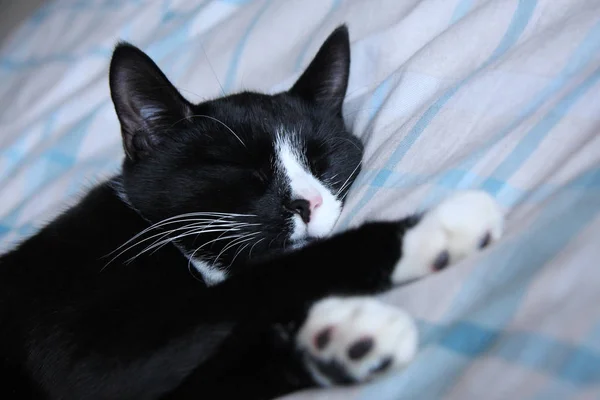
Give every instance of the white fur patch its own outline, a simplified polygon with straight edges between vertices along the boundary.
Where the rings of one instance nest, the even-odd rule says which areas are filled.
[[[386,373],[403,368],[414,358],[418,347],[418,331],[412,318],[404,311],[368,297],[351,297],[347,298],[331,297],[315,303],[311,308],[307,318],[297,335],[297,346],[308,355],[305,359],[306,366],[316,381],[325,387],[334,383],[317,368],[315,361],[326,363],[334,362],[343,369],[346,374],[361,383],[381,374],[375,371],[387,358],[389,365],[382,373]],[[372,347],[363,357],[352,359],[348,350],[360,340],[366,338],[372,340]],[[319,334],[328,328],[331,333],[327,344],[319,348],[316,339]]]
[[[447,251],[449,256],[449,263],[454,263],[478,251],[480,242],[485,235],[489,233],[491,242],[498,240],[502,234],[503,228],[503,214],[494,199],[484,191],[463,191],[450,197],[431,210],[427,211],[416,226],[405,233],[402,246],[402,257],[395,269],[392,278],[393,282],[398,283],[412,279],[421,277],[433,272],[432,268],[436,259],[442,252]]]
[[[226,272],[203,261],[195,259],[191,259],[192,264],[197,271],[201,274],[207,286],[212,286],[219,283],[223,281],[227,278]]]
[[[320,181],[312,174],[306,164],[301,145],[294,137],[292,133],[280,132],[276,144],[276,153],[278,166],[288,181],[291,191],[292,200],[301,199],[309,200],[314,197],[320,197],[322,201],[321,205],[313,211],[309,222],[305,223],[299,215],[293,215],[293,221],[294,228],[290,239],[294,241],[301,240],[307,237],[314,237],[318,238],[326,236],[331,232],[341,212],[342,202]]]

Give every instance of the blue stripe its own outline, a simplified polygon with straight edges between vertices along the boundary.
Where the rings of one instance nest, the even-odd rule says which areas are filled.
[[[211,0],[206,0],[198,4],[192,9],[183,11],[179,11],[171,8],[170,0],[165,0],[162,7],[162,23],[166,23],[174,19],[186,19],[190,20],[194,18],[199,12],[211,2]]]
[[[371,96],[367,124],[373,121],[377,114],[380,110],[393,88],[393,83],[395,74],[393,73],[381,82],[376,88]],[[455,23],[469,11],[473,4],[473,0],[461,0],[455,9],[451,23]],[[304,50],[298,60],[297,68],[300,68],[304,55]],[[331,8],[330,13],[333,11],[335,7]]]
[[[512,184],[507,184],[502,191],[496,196],[496,200],[504,209],[509,209],[519,202],[536,203],[540,203],[563,187],[559,184],[555,184],[551,182],[543,182],[531,189],[519,187]],[[423,175],[392,171],[390,174],[390,179],[382,184],[380,188],[403,189],[412,189],[428,183],[430,180],[430,175]],[[581,179],[576,182],[571,183],[565,187],[565,189],[581,191],[600,191],[600,181],[593,180],[587,181]],[[353,186],[354,189],[360,188],[369,185],[369,179],[377,173],[377,170],[364,170],[362,176],[357,179]],[[440,186],[436,187],[436,192],[450,193],[454,191],[454,187],[450,184],[447,186]],[[425,210],[437,203],[434,202],[428,202],[421,205],[416,211]],[[486,177],[479,176],[475,173],[466,171],[470,174],[472,180],[477,181],[483,181]],[[455,170],[457,174],[461,174],[465,171]]]
[[[574,356],[577,361],[574,366],[564,367],[570,363],[551,364],[547,361],[556,355],[549,350],[556,342],[549,341],[530,344],[526,351],[519,352],[516,344],[529,340],[525,335],[506,341],[502,341],[505,337],[496,333],[512,318],[532,280],[549,261],[555,258],[570,241],[578,237],[581,231],[597,216],[600,209],[600,192],[571,193],[566,188],[552,198],[529,228],[516,237],[492,247],[487,256],[471,274],[452,303],[442,321],[462,320],[467,315],[470,321],[455,322],[439,329],[424,331],[422,337],[427,349],[422,357],[418,357],[401,376],[394,377],[393,386],[396,394],[402,393],[403,398],[439,398],[451,388],[470,364],[472,357],[478,357],[489,352],[493,345],[493,356],[543,372],[567,381],[590,385],[600,379],[600,372],[585,366],[582,362],[597,361],[600,352],[584,347],[566,347],[560,351]],[[574,186],[580,186],[579,180],[600,182],[600,169],[596,169],[573,181]],[[381,398],[368,391],[363,394],[363,399]]]
[[[569,57],[565,66],[559,73],[548,85],[535,95],[532,101],[522,108],[516,119],[498,132],[495,137],[478,150],[469,155],[459,166],[449,171],[444,172],[437,180],[436,185],[444,187],[451,187],[455,189],[469,188],[475,185],[469,171],[485,154],[491,147],[520,125],[524,120],[528,118],[546,102],[549,98],[562,89],[573,77],[577,75],[591,63],[596,55],[600,50],[600,23],[596,23],[576,49]],[[439,200],[441,194],[432,192],[424,202],[426,204],[433,204]]]
[[[506,52],[510,47],[516,43],[528,24],[530,20],[537,3],[537,1],[531,0],[520,0],[509,26],[499,44],[490,57],[478,68],[470,75],[462,80],[457,84],[449,89],[433,104],[428,108],[413,128],[402,140],[398,146],[389,158],[386,164],[373,180],[373,185],[380,186],[389,178],[390,173],[401,160],[433,119],[450,99],[466,84],[479,74],[483,70]],[[347,215],[344,221],[339,225],[343,230],[349,223],[358,213],[375,195],[379,190],[375,187],[369,187],[366,192],[355,207]]]
[[[572,394],[578,392],[581,388],[577,385],[570,383],[566,383],[562,381],[555,381],[550,385],[546,386],[530,399],[533,400],[561,399],[570,398]],[[579,375],[587,376],[585,372],[577,372],[581,369],[586,370],[589,356],[585,355],[581,356],[579,352],[573,352],[567,359],[563,367],[565,371],[561,374],[580,376]],[[596,322],[592,327],[588,335],[580,341],[581,346],[589,347],[597,353],[600,352],[600,322]],[[591,364],[592,367],[597,367],[600,363],[596,362],[596,364]],[[596,370],[600,370],[600,368],[595,368]],[[600,380],[596,383],[600,384]]]
[[[391,75],[378,85],[378,86],[372,94],[370,103],[368,121],[372,121],[383,105],[392,88],[392,80],[393,75]]]
[[[163,23],[175,18],[179,18],[185,21],[164,36],[157,39],[149,46],[155,53],[149,55],[156,59],[162,58],[168,53],[173,52],[189,38],[189,29],[194,17],[211,1],[205,1],[195,6],[193,9],[185,12],[180,12],[168,9],[169,4],[164,2],[166,17],[163,18]],[[0,59],[0,70],[7,71],[19,71],[29,68],[37,68],[50,63],[64,63],[68,64],[80,61],[85,58],[90,57],[99,57],[104,59],[108,59],[112,53],[112,47],[105,47],[95,46],[87,50],[77,54],[67,53],[61,53],[44,56],[40,56],[23,60],[4,57]],[[131,28],[131,22],[123,27],[124,36],[128,35]],[[97,24],[89,23],[89,29],[94,29]],[[96,19],[104,17],[101,13],[95,16]]]
[[[597,214],[600,209],[600,197],[598,193],[586,192],[578,194],[563,191],[554,197],[552,202],[542,210],[531,228],[513,240],[497,246],[491,251],[489,255],[467,279],[443,320],[450,320],[459,318],[467,312],[471,320],[486,326],[499,327],[509,322],[514,315],[534,278],[549,261],[555,258],[570,241],[575,239],[578,235]],[[436,386],[436,391],[445,392],[455,383],[445,375]],[[458,374],[468,366],[468,360],[462,359],[453,363],[453,369]],[[600,180],[600,170],[595,170],[594,177],[596,181]],[[435,358],[429,361],[435,363]]]
[[[218,0],[224,3],[227,3],[237,5],[239,6],[247,4],[253,1],[251,0]]]
[[[515,148],[496,169],[486,181],[482,184],[482,188],[492,194],[496,194],[506,185],[506,181],[525,163],[552,129],[556,126],[574,105],[592,88],[595,86],[600,78],[600,69],[598,69],[580,85],[566,96],[532,129],[523,138]]]
[[[23,165],[27,160],[28,152],[30,151],[29,146],[30,136],[38,131],[37,127],[32,127],[32,128],[25,130],[22,134],[14,143],[3,150],[0,150],[0,156],[8,159],[9,163],[0,173],[0,189],[4,186],[8,177],[15,175],[17,168]],[[37,143],[41,143],[49,137],[54,129],[58,112],[53,112],[41,122],[43,125],[41,132],[36,139],[32,139]]]
[[[232,58],[226,76],[225,82],[222,89],[226,92],[230,91],[234,83],[239,65],[240,59],[246,45],[248,39],[256,25],[271,3],[271,0],[266,0],[262,6],[252,19],[243,36],[234,50]]]
[[[498,201],[505,206],[511,207],[517,204],[528,192],[514,187],[509,182],[510,178],[529,158],[541,142],[579,100],[600,81],[600,68],[570,92],[559,102],[529,131],[512,152],[496,169],[490,176],[483,179],[473,172],[463,169],[469,165],[464,165],[460,168],[454,168],[444,173],[427,196],[422,202],[420,208],[425,209],[438,202],[448,192],[458,188],[463,188],[465,180],[469,182],[471,186],[476,186],[478,180],[482,189],[495,196]],[[545,183],[540,185],[539,189],[548,192],[552,184]],[[419,182],[425,183],[431,180],[430,177],[422,177]],[[390,186],[394,187],[395,181]]]
[[[457,22],[463,18],[472,8],[474,4],[475,0],[460,0],[456,7],[454,12],[451,18],[451,24],[453,24]]]
[[[508,332],[491,329],[473,323],[461,321],[449,326],[435,326],[435,335],[441,336],[440,341],[436,344],[469,359],[487,356],[490,348],[494,346],[494,356],[514,364],[539,371],[577,385],[584,386],[600,383],[600,352],[583,344],[572,344],[540,334],[527,332]]]

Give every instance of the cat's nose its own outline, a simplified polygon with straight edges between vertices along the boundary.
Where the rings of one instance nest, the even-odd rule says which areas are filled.
[[[290,204],[290,209],[299,215],[305,223],[309,223],[312,214],[316,209],[322,205],[323,200],[321,196],[317,195],[312,197],[309,199],[299,199],[293,200]]]

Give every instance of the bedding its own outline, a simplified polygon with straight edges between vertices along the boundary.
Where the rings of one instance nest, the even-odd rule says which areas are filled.
[[[55,0],[39,8],[1,45],[0,57],[0,250],[6,250],[79,198],[86,188],[117,171],[122,157],[118,122],[109,98],[107,68],[113,46],[119,38],[137,44],[151,56],[189,100],[197,101],[241,90],[282,91],[294,81],[328,34],[340,23],[348,23],[352,44],[351,78],[345,105],[346,122],[365,144],[364,168],[352,189],[336,229],[345,230],[367,220],[391,219],[428,207],[455,190],[474,188],[489,191],[503,207],[507,217],[505,237],[490,249],[439,274],[387,293],[381,297],[410,311],[418,319],[422,348],[415,362],[403,372],[363,386],[312,391],[290,395],[287,399],[565,399],[591,399],[600,397],[600,49],[600,3],[594,0],[175,0]]]

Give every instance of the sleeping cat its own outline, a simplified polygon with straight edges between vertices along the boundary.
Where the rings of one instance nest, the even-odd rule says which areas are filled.
[[[371,223],[329,238],[350,186],[360,170],[363,144],[345,128],[341,109],[349,76],[350,49],[347,29],[343,26],[334,31],[290,90],[273,95],[245,92],[194,105],[184,99],[148,56],[128,43],[116,46],[110,66],[110,93],[121,125],[125,158],[120,175],[93,188],[80,202],[0,259],[0,399],[266,399],[307,387],[362,382],[404,368],[416,354],[418,334],[411,318],[404,312],[366,296],[444,268],[499,238],[503,219],[494,201],[482,192],[459,193],[427,212],[398,221]]]

